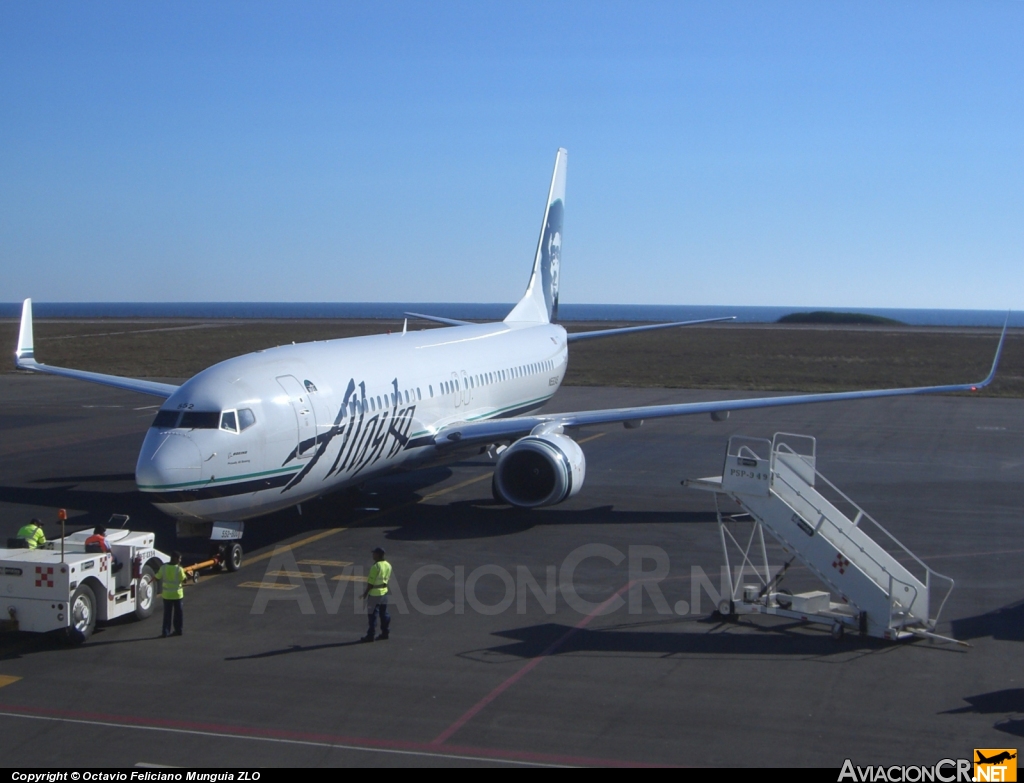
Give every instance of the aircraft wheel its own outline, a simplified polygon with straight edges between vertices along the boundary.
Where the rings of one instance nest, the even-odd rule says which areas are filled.
[[[243,551],[241,545],[236,542],[228,545],[225,550],[225,556],[224,560],[226,568],[230,572],[235,572],[239,570],[243,562]]]

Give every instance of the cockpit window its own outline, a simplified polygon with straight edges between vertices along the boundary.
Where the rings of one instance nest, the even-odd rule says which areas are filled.
[[[221,414],[220,427],[221,430],[232,432],[238,432],[235,411],[225,411]]]
[[[151,426],[157,428],[174,428],[176,425],[181,412],[174,410],[160,410],[157,414]]]
[[[243,431],[254,424],[256,420],[252,410],[248,409],[242,409],[237,411],[239,429]]]
[[[212,412],[192,411],[187,411],[183,413],[179,427],[186,429],[216,429],[219,427],[221,415],[219,411]]]

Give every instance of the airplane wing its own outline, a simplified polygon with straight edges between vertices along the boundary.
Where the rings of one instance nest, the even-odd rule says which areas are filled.
[[[31,299],[24,299],[17,349],[15,355],[15,365],[20,369],[67,377],[159,397],[167,399],[179,388],[174,385],[64,368],[50,366],[36,362],[34,356],[34,347],[32,305]]]
[[[676,322],[659,323],[647,325],[582,332],[567,333],[567,339],[569,343],[583,340],[601,338],[639,332],[661,329],[735,320],[735,316],[729,316],[705,319]]]
[[[515,439],[535,432],[548,432],[599,424],[640,422],[650,419],[708,413],[713,414],[741,410],[888,397],[976,391],[989,385],[995,376],[1005,341],[1007,325],[1004,324],[990,372],[986,378],[980,382],[934,386],[808,394],[701,402],[534,415],[504,419],[495,419],[447,425],[434,434],[433,442],[439,448],[489,443]]]

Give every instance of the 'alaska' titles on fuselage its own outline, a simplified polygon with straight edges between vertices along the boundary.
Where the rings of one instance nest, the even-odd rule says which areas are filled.
[[[168,398],[147,434],[136,465],[136,483],[155,505],[172,516],[228,521],[262,515],[366,480],[370,477],[424,461],[433,455],[432,436],[446,424],[520,415],[538,409],[557,391],[564,377],[568,356],[565,330],[559,325],[491,323],[289,345],[229,359],[198,373]]]

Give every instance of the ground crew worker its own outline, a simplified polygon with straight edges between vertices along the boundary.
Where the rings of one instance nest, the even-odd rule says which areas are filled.
[[[381,633],[375,640],[385,640],[389,639],[390,616],[388,612],[388,585],[392,572],[392,567],[385,559],[385,552],[383,548],[378,547],[373,550],[374,564],[370,569],[367,580],[367,585],[362,597],[367,600],[368,632],[360,641],[367,642],[374,642],[377,618],[379,613],[381,626]]]
[[[171,635],[172,615],[174,628],[173,635],[181,636],[183,632],[183,614],[182,605],[184,591],[183,587],[187,577],[185,570],[181,566],[181,554],[173,551],[169,563],[163,565],[155,577],[160,582],[164,608],[162,637],[166,638]]]
[[[85,542],[85,552],[98,552],[107,554],[111,554],[111,573],[118,573],[122,568],[122,564],[113,556],[111,548],[105,534],[107,529],[103,526],[97,526],[94,530],[93,535],[87,538]]]
[[[28,524],[19,529],[16,537],[25,540],[29,549],[35,549],[44,546],[46,542],[46,537],[42,527],[42,523],[37,519],[33,518]]]
[[[93,535],[87,538],[85,542],[86,551],[89,552],[91,547],[102,553],[110,553],[111,549],[105,535],[107,529],[102,526],[97,526],[94,530]]]

